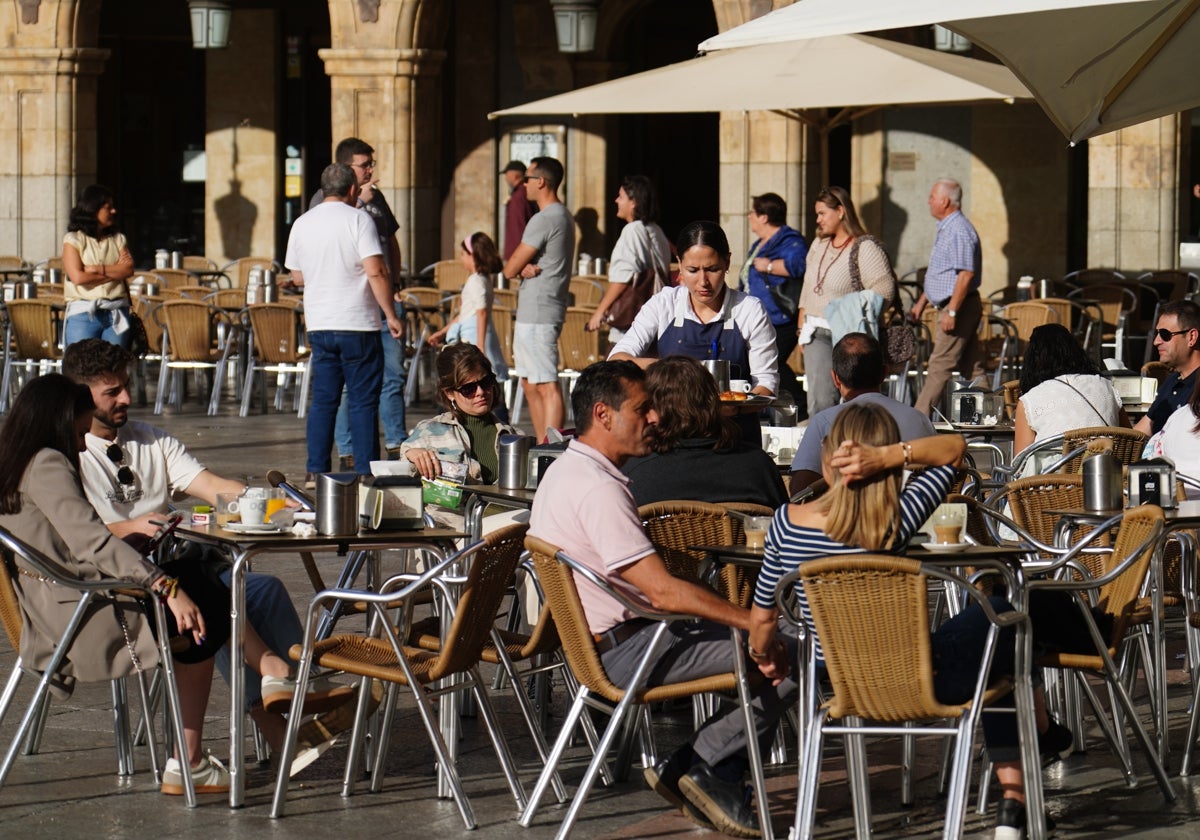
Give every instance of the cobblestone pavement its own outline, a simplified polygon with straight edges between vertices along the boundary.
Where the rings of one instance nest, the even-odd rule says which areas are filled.
[[[0,796],[0,809],[7,837],[104,838],[148,837],[205,838],[310,838],[336,832],[339,836],[420,837],[466,835],[453,801],[436,799],[433,756],[409,698],[401,698],[381,794],[368,793],[361,779],[354,797],[340,796],[346,749],[342,743],[293,780],[286,819],[272,821],[268,815],[273,779],[268,767],[250,768],[247,805],[234,813],[222,797],[202,797],[200,807],[190,812],[178,798],[161,796],[153,784],[144,750],[138,750],[138,774],[126,780],[116,776],[107,685],[82,685],[69,701],[52,703],[39,755],[19,758]],[[1061,837],[1183,838],[1196,836],[1200,810],[1196,783],[1173,777],[1180,800],[1167,806],[1138,756],[1139,786],[1127,788],[1096,729],[1092,728],[1089,753],[1075,755],[1045,771],[1049,807]],[[218,473],[258,480],[272,467],[299,478],[304,472],[304,424],[291,413],[237,417],[233,407],[210,419],[194,401],[179,412],[168,411],[159,421]],[[900,807],[897,742],[891,738],[869,747],[876,838],[940,837],[944,802],[935,792],[943,751],[932,738],[919,741],[913,808]],[[463,782],[479,823],[478,837],[552,838],[563,813],[554,803],[544,804],[532,829],[523,829],[488,742],[476,720],[466,720],[461,746]],[[646,788],[636,771],[627,781],[594,790],[573,836],[581,838],[664,838],[705,836]],[[843,838],[854,835],[839,748],[827,753],[818,814],[818,837]],[[536,757],[510,694],[501,693],[496,701],[527,792],[538,774]],[[784,838],[796,802],[794,748],[789,763],[769,770],[775,831]],[[227,754],[228,692],[218,679],[213,686],[206,728],[206,747],[219,757]],[[1190,695],[1183,671],[1175,671],[1171,686],[1172,770],[1178,772]],[[655,711],[655,735],[661,753],[685,739],[691,722],[690,707]],[[258,568],[284,578],[302,615],[311,587],[299,564],[273,558]],[[989,837],[994,804],[988,816],[968,815],[967,836]],[[581,774],[585,750],[576,747],[564,778],[571,789]],[[562,686],[554,686],[552,728],[562,720],[567,700]],[[331,555],[318,559],[328,580],[336,574],[341,562]],[[6,641],[0,641],[0,660],[5,678],[14,656]],[[409,426],[433,411],[428,402],[410,411]],[[0,729],[0,743],[7,745],[17,722],[10,718]],[[19,693],[12,712],[22,711],[29,686]],[[133,409],[133,417],[155,421],[149,409]]]

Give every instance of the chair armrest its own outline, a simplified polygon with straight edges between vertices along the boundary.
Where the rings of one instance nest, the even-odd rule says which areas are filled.
[[[625,595],[616,589],[597,573],[567,555],[560,550],[556,555],[556,559],[567,566],[576,574],[580,575],[594,585],[600,588],[626,608],[640,617],[656,621],[687,621],[697,619],[696,615],[669,613],[657,610],[634,602]]]

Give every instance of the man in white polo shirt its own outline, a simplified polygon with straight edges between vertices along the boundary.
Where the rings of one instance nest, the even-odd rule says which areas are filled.
[[[334,162],[322,172],[320,186],[325,199],[302,216],[291,226],[285,262],[297,285],[303,285],[307,336],[312,353],[311,368],[312,401],[307,422],[307,473],[329,472],[336,416],[344,385],[348,396],[355,465],[359,472],[369,472],[370,461],[379,459],[378,410],[384,365],[380,316],[383,312],[392,340],[401,339],[404,328],[392,305],[392,288],[374,220],[356,205],[360,186],[351,166]]]

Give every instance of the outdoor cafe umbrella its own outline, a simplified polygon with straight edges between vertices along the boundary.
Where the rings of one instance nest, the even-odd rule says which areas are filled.
[[[1197,70],[1200,47],[1200,0],[953,0],[801,0],[702,42],[700,49],[709,51],[748,47],[853,33],[938,23],[961,34],[1003,61],[1033,94],[1053,122],[1072,142],[1200,105],[1200,75]]]
[[[1004,66],[863,35],[846,35],[742,49],[729,49],[491,113],[490,118],[528,115],[662,113],[769,110],[791,116],[816,128],[821,136],[822,168],[827,166],[828,133],[832,128],[890,104],[962,102],[1027,98],[1029,93]],[[838,109],[831,117],[827,109]]]

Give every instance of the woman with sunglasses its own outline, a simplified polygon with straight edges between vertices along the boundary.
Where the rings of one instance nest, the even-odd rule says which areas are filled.
[[[401,448],[401,453],[423,477],[432,479],[443,473],[442,463],[465,464],[467,483],[495,483],[498,476],[498,437],[504,433],[515,433],[514,429],[497,418],[493,411],[502,404],[496,377],[488,358],[475,344],[459,344],[449,345],[437,356],[438,400],[449,409],[435,417],[419,422]]]
[[[1099,426],[1130,427],[1130,422],[1110,381],[1100,375],[1098,368],[1065,326],[1057,324],[1046,324],[1033,329],[1026,349],[1020,381],[1021,395],[1016,408],[1014,439],[1014,452],[1020,452],[1039,440],[1071,430]],[[1031,462],[1027,466],[1027,474],[1033,474],[1037,466]]]

